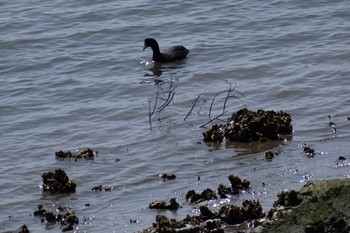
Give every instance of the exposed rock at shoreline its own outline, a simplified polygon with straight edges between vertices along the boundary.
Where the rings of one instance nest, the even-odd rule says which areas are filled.
[[[299,191],[294,191],[280,192],[277,196],[277,200],[274,202],[273,207],[267,214],[263,211],[259,201],[253,201],[247,200],[243,201],[242,206],[226,205],[222,206],[218,212],[213,211],[206,206],[203,205],[199,207],[200,215],[196,216],[188,216],[180,221],[161,215],[157,215],[156,222],[152,226],[142,232],[184,232],[188,233],[197,232],[224,232],[224,228],[225,224],[232,224],[236,226],[241,226],[239,232],[274,233],[289,232],[296,233],[300,232],[313,233],[333,232],[342,233],[350,232],[350,179],[343,180],[313,181],[309,182]]]
[[[42,177],[43,183],[43,191],[52,194],[73,193],[76,191],[76,183],[69,179],[67,175],[63,169],[57,169],[53,172],[51,171],[43,173],[41,177]]]
[[[224,125],[214,125],[209,129],[203,133],[204,141],[209,142],[223,142],[224,138],[229,141],[236,141],[243,142],[258,141],[275,140],[279,139],[279,134],[285,134],[289,135],[292,134],[293,128],[291,124],[292,120],[290,114],[280,111],[281,112],[259,110],[257,111],[251,111],[245,108],[240,110],[237,112],[232,114],[232,117],[228,119],[228,123]]]
[[[309,233],[324,232],[333,232],[344,233],[350,231],[350,179],[344,179],[340,180],[311,181],[306,184],[299,192],[293,191],[278,194],[278,200],[274,203],[274,207],[270,211],[268,215],[267,220],[263,225],[255,229],[254,232],[269,233],[292,232],[305,232]]]

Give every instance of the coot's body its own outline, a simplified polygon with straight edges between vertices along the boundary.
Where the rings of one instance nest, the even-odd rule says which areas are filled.
[[[189,50],[182,46],[174,46],[168,49],[163,52],[160,52],[160,49],[158,44],[156,40],[152,38],[146,38],[144,42],[144,46],[143,50],[144,50],[148,47],[151,47],[153,51],[153,56],[152,58],[154,62],[161,63],[168,63],[178,61],[183,59],[187,57]]]

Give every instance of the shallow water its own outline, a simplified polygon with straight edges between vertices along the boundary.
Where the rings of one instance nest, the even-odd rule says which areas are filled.
[[[251,181],[253,189],[237,198],[231,198],[230,203],[238,205],[245,199],[259,199],[266,211],[271,207],[278,191],[300,188],[307,180],[350,177],[349,152],[350,125],[348,121],[350,100],[348,89],[350,82],[349,58],[350,7],[346,1],[256,1],[188,2],[168,1],[162,4],[146,1],[104,1],[7,1],[0,3],[0,97],[0,152],[0,232],[15,230],[25,223],[32,232],[60,232],[59,226],[46,226],[32,215],[38,204],[43,204],[46,209],[68,205],[80,219],[76,232],[135,232],[151,226],[158,212],[147,208],[149,203],[158,199],[167,200],[175,196],[183,207],[176,212],[167,211],[159,213],[178,218],[197,213],[198,206],[187,203],[184,196],[190,190],[202,191],[206,188],[216,189],[219,183],[229,184],[227,176],[233,174]],[[202,125],[209,121],[210,102],[218,92],[229,88],[229,84],[235,87],[238,99],[230,99],[222,120],[245,105],[251,109],[282,110],[292,115],[294,131],[293,138],[284,142],[215,144],[202,143]],[[154,66],[151,62],[151,49],[142,52],[143,40],[147,37],[155,37],[163,48],[180,43],[190,49],[190,56],[186,61],[170,65]],[[42,173],[57,168],[65,169],[69,177],[78,184],[77,193],[61,197],[43,195],[40,188]],[[154,107],[158,86],[153,83],[157,79],[164,82],[159,93],[164,95],[171,82],[176,87],[173,100],[159,114],[155,113],[149,123],[149,106]],[[98,157],[92,161],[59,161],[55,159],[55,151],[84,149],[88,147],[98,151]],[[219,95],[213,106],[212,115],[221,114],[224,95]],[[162,172],[175,173],[178,179],[162,183],[157,174]],[[309,158],[302,153],[302,144],[307,144],[318,152],[314,158]],[[91,188],[98,184],[115,187],[112,192],[92,192]],[[264,161],[264,152],[268,150],[279,152],[278,156],[270,162]],[[330,121],[335,122],[337,133],[332,133],[328,125]],[[220,201],[206,203],[214,209],[219,209]],[[184,120],[199,95],[200,99],[190,115]],[[348,160],[339,164],[338,156],[345,156]]]

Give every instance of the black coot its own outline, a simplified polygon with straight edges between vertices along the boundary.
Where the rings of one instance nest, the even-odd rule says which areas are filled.
[[[182,46],[174,46],[166,50],[162,53],[163,52],[160,52],[159,46],[156,40],[152,38],[146,38],[144,42],[144,46],[143,50],[144,50],[148,47],[151,47],[153,51],[153,56],[152,58],[154,62],[161,63],[165,63],[174,62],[186,58],[189,52],[189,50]]]

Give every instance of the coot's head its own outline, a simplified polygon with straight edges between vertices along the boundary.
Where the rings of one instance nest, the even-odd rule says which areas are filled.
[[[144,42],[144,46],[143,49],[144,51],[147,47],[151,47],[154,50],[155,49],[159,50],[159,46],[156,40],[152,38],[146,38]]]

